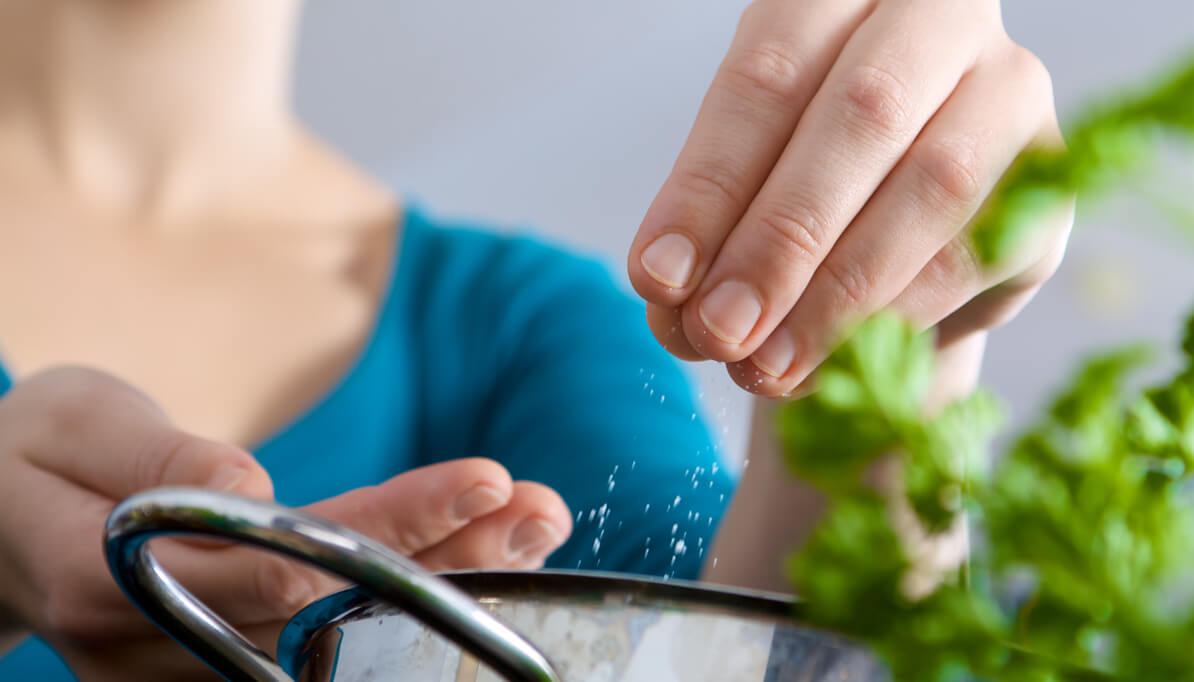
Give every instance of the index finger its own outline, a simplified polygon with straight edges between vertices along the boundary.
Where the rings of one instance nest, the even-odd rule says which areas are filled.
[[[880,4],[851,38],[806,111],[775,168],[719,252],[714,265],[685,309],[683,321],[687,337],[707,357],[721,361],[739,361],[754,352],[790,311],[835,244],[980,54],[987,24],[964,3],[941,3],[936,0],[910,0]],[[870,296],[865,272],[839,286],[860,298]],[[801,352],[789,343],[787,355]]]
[[[871,3],[867,0],[837,0],[805,2],[766,0],[753,3],[744,14],[735,39],[715,77],[676,164],[647,213],[630,250],[628,268],[633,287],[649,302],[670,307],[678,306],[691,295],[714,260],[725,237],[742,216],[782,152],[799,119],[847,38],[862,20]]]
[[[176,428],[161,409],[140,391],[110,375],[85,368],[59,368],[35,375],[19,383],[0,402],[0,419],[14,427],[8,432],[21,440],[20,452],[31,464],[115,501],[141,490],[166,485],[190,485],[237,492],[267,499],[273,498],[269,476],[249,453],[240,448],[190,435]]]

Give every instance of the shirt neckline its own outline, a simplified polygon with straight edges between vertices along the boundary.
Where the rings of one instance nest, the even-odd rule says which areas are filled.
[[[264,437],[251,444],[248,449],[255,453],[271,448],[277,442],[283,440],[291,433],[298,430],[311,421],[362,375],[368,359],[373,353],[396,308],[399,273],[403,271],[402,262],[411,233],[420,226],[420,214],[416,207],[404,200],[395,223],[391,228],[396,231],[392,246],[393,251],[384,289],[381,296],[367,337],[350,365],[340,376],[334,384],[294,417]],[[7,369],[0,352],[0,396],[4,395],[15,386],[16,381]]]

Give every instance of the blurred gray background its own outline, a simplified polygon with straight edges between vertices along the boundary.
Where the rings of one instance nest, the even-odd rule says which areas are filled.
[[[639,0],[486,2],[362,0],[310,0],[307,5],[298,62],[297,103],[303,117],[355,159],[442,215],[485,218],[508,226],[530,226],[554,240],[603,256],[623,281],[625,252],[642,216],[679,151],[710,80],[733,35],[743,0]],[[1064,268],[1020,317],[991,336],[984,373],[985,381],[1010,404],[1014,421],[1022,422],[1051,392],[1083,351],[1129,340],[1150,340],[1162,348],[1174,346],[1181,316],[1194,305],[1194,248],[1129,188],[1115,201],[1081,209]],[[1052,72],[1061,119],[1092,96],[1148,78],[1176,58],[1194,53],[1194,0],[1006,0],[1003,13],[1010,35],[1042,58]],[[716,367],[709,363],[692,368],[704,392],[704,406],[730,459],[741,456],[747,435],[748,399]],[[1194,189],[1194,163],[1174,166],[1183,198]]]

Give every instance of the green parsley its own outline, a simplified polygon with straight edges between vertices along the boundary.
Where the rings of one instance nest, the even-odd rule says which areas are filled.
[[[779,411],[777,428],[793,470],[823,491],[832,504],[810,540],[790,559],[790,574],[805,598],[803,617],[868,643],[887,663],[899,682],[944,682],[977,678],[997,682],[1076,682],[1090,680],[1194,682],[1194,316],[1182,344],[1186,366],[1168,381],[1142,392],[1132,390],[1132,376],[1150,357],[1142,348],[1123,349],[1087,359],[1047,412],[992,461],[987,454],[1001,415],[996,399],[982,390],[928,417],[922,409],[934,369],[932,341],[889,313],[862,323],[818,370],[818,392]],[[1194,136],[1194,64],[1194,60],[1150,90],[1095,109],[1069,130],[1066,151],[1038,149],[1025,152],[1009,171],[975,221],[975,250],[987,264],[1003,259],[1028,232],[1040,211],[1070,196],[1096,197],[1143,168],[1165,135]],[[916,563],[888,496],[866,483],[866,471],[885,458],[897,459],[903,496],[924,533],[940,533],[969,519],[973,541],[969,563],[921,591],[908,588]]]

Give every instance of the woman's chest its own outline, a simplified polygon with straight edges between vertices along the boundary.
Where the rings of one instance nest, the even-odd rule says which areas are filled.
[[[342,380],[370,340],[392,260],[376,235],[366,238],[291,236],[237,236],[133,235],[83,231],[0,229],[0,356],[14,380],[57,364],[84,364],[107,371],[147,392],[182,427],[205,436],[247,445],[260,441],[308,409]]]

